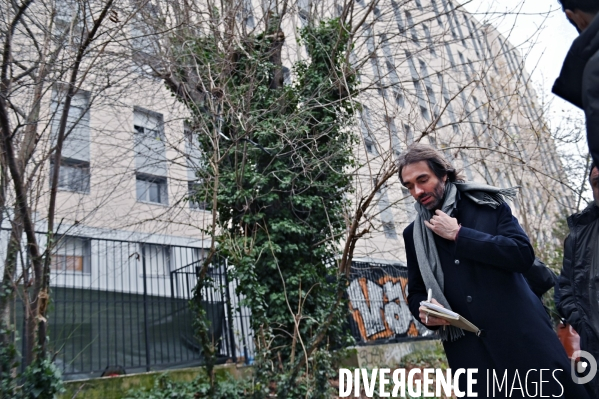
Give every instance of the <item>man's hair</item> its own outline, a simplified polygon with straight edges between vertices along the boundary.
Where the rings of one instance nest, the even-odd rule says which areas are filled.
[[[422,161],[425,161],[436,176],[440,179],[447,175],[449,182],[462,181],[464,180],[459,171],[456,171],[440,152],[431,146],[419,143],[414,143],[407,148],[399,157],[397,161],[400,182],[404,184],[402,177],[402,171],[405,166]]]
[[[599,0],[558,0],[562,7],[564,11],[568,9],[573,11],[578,10],[585,12],[594,14],[599,12]]]

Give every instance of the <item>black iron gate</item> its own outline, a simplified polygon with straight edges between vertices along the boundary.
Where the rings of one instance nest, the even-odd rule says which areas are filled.
[[[200,344],[195,337],[194,314],[190,304],[201,263],[201,249],[188,247],[137,242],[77,237],[66,237],[64,245],[59,245],[52,259],[51,294],[52,303],[49,312],[49,350],[66,379],[99,377],[106,369],[122,368],[128,373],[200,365],[204,362]],[[202,306],[210,324],[209,334],[217,346],[217,362],[251,362],[253,357],[253,335],[249,325],[251,313],[241,305],[241,298],[236,293],[236,282],[229,279],[225,260],[217,260],[208,269],[208,283],[202,290]],[[22,306],[17,304],[16,322],[22,320]]]

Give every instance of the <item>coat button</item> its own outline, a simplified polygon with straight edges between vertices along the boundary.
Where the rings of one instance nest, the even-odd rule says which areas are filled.
[[[467,296],[466,299],[467,302],[470,303],[472,302],[472,298],[471,296]]]
[[[453,262],[457,265],[461,264],[459,263],[461,262],[457,259]]]

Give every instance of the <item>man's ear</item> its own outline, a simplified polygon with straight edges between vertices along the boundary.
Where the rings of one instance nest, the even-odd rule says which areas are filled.
[[[589,25],[593,18],[591,15],[578,9],[573,11],[566,8],[565,13],[568,19],[572,24],[576,26],[579,33],[585,30]]]

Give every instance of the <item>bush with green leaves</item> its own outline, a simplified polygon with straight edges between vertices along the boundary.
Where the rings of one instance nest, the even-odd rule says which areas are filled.
[[[61,372],[51,360],[47,358],[37,358],[28,366],[27,366],[22,374],[14,374],[18,369],[18,364],[14,362],[18,354],[14,345],[0,347],[0,360],[7,371],[2,373],[0,383],[0,398],[21,399],[55,399],[64,390]]]
[[[211,385],[205,375],[201,376],[193,382],[175,382],[171,380],[165,374],[158,378],[151,389],[135,389],[131,390],[125,395],[123,399],[197,399],[201,398],[220,399],[232,399],[248,397],[251,392],[251,385],[249,380],[237,380],[227,374],[227,375],[216,379],[215,389],[211,393]]]

